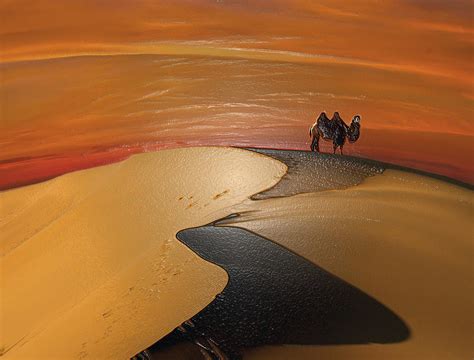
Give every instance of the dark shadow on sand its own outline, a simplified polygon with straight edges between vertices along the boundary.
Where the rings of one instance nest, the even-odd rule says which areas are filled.
[[[210,339],[231,359],[239,359],[241,349],[274,344],[299,344],[303,345],[389,343],[401,342],[409,338],[410,330],[403,320],[392,311],[372,297],[300,256],[265,238],[244,229],[232,227],[203,226],[180,231],[177,235],[178,239],[205,260],[212,262],[225,269],[229,276],[229,281],[222,293],[217,295],[214,301],[192,318],[193,327],[186,334],[176,329],[149,349],[158,358],[161,351],[183,341],[192,341],[194,336]]]

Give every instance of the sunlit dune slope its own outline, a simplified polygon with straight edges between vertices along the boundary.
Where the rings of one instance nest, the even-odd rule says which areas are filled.
[[[472,352],[473,281],[472,264],[474,250],[472,241],[474,201],[472,190],[424,176],[396,170],[386,170],[381,174],[366,178],[362,184],[343,189],[318,191],[286,197],[246,202],[233,210],[241,216],[221,222],[220,225],[235,226],[250,230],[282,245],[352,284],[382,302],[405,321],[411,332],[410,339],[399,343],[350,346],[289,346],[260,348],[246,352],[245,359],[348,359],[468,359]]]
[[[77,359],[126,359],[147,347],[207,305],[226,285],[227,277],[224,270],[200,258],[176,240],[175,235],[180,229],[204,224],[227,215],[229,207],[275,184],[285,172],[285,165],[257,154],[238,149],[196,148],[137,155],[121,163],[69,174],[44,183],[0,193],[1,210],[0,229],[1,235],[1,323],[3,328],[0,346],[4,359],[46,358]]]

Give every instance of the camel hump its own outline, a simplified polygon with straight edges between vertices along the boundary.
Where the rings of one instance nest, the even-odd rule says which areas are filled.
[[[329,119],[326,114],[325,112],[321,112],[321,113],[318,118],[316,124],[320,124],[318,123],[323,122],[329,121]]]

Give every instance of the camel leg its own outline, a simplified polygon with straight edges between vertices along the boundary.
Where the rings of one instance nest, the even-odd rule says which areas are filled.
[[[312,140],[311,147],[311,151],[315,151],[319,152],[319,134],[315,134],[317,135],[314,135]]]
[[[341,155],[343,155],[343,147],[341,144],[340,149]]]
[[[333,144],[333,152],[335,155],[338,145],[337,144]]]

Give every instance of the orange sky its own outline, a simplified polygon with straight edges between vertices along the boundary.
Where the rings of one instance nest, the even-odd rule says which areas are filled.
[[[27,182],[28,178],[41,178],[77,168],[119,159],[131,152],[174,146],[217,144],[307,149],[308,143],[307,128],[321,111],[339,111],[348,122],[355,112],[362,115],[363,133],[359,143],[347,147],[347,153],[408,165],[473,182],[472,147],[472,115],[474,95],[472,74],[473,46],[472,1],[409,0],[397,1],[267,1],[85,1],[3,1],[0,5],[2,51],[0,61],[1,76],[0,173],[10,184]],[[73,159],[58,167],[57,163],[66,158]]]

